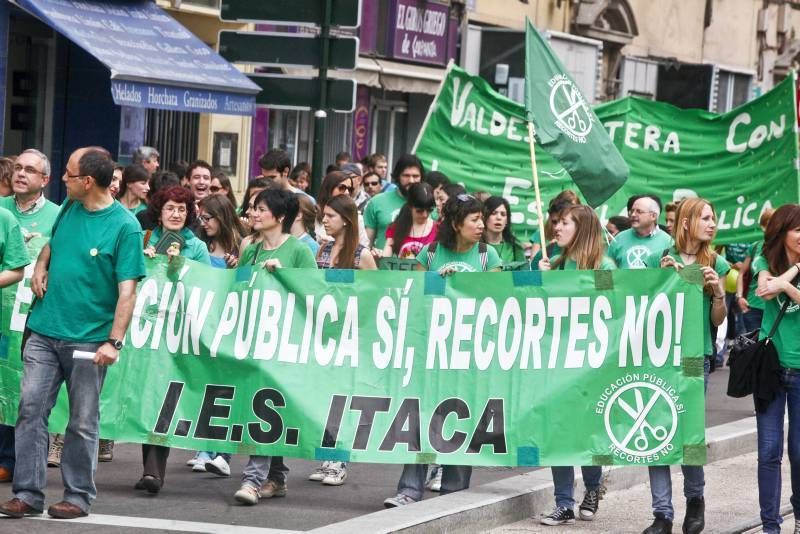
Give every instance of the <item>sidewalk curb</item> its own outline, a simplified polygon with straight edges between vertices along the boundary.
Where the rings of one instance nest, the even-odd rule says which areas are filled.
[[[553,502],[553,488],[550,470],[545,468],[455,493],[426,500],[407,506],[377,512],[315,529],[309,532],[329,534],[351,534],[355,532],[389,533],[394,532],[429,534],[435,532],[460,533],[473,533],[520,521],[552,508]],[[756,451],[756,430],[755,417],[751,417],[706,429],[707,455],[708,463]],[[647,481],[647,470],[639,467],[620,466],[611,468],[606,486],[609,492],[625,489]],[[577,469],[576,479],[581,475]]]

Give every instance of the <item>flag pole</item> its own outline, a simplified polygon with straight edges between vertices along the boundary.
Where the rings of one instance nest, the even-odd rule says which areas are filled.
[[[530,152],[534,186],[537,214],[539,227],[541,250],[543,259],[549,259],[547,254],[545,233],[544,228],[544,221],[538,175],[535,153],[535,148],[534,127],[532,121],[527,121]]]

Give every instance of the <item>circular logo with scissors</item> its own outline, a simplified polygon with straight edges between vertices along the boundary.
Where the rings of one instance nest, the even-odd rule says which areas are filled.
[[[560,75],[550,80],[550,109],[556,120],[555,125],[575,142],[584,143],[592,128],[594,119],[589,107],[580,91],[568,77]]]
[[[649,248],[639,245],[637,245],[630,248],[627,252],[626,258],[630,269],[641,269],[646,268],[646,260],[650,253]]]
[[[643,382],[632,382],[616,390],[608,400],[604,414],[605,427],[614,447],[627,455],[642,457],[657,455],[670,444],[676,432],[678,420],[678,411],[674,401],[667,391],[655,384]]]

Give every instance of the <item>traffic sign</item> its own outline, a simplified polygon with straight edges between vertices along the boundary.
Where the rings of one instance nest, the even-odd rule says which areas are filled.
[[[246,75],[263,90],[256,97],[256,103],[274,108],[305,110],[316,109],[320,98],[320,78],[309,78],[270,74],[248,74]],[[350,113],[355,109],[356,91],[356,81],[351,79],[327,79],[327,109],[339,112]]]
[[[224,21],[270,23],[285,25],[308,25],[321,26],[324,22],[325,1],[315,0],[221,0],[220,19]],[[332,0],[331,25],[348,28],[356,28],[360,25],[361,11],[361,0]]]
[[[266,32],[240,32],[224,30],[219,33],[219,54],[228,61],[267,66],[290,66],[319,68],[321,64],[321,39],[315,35]],[[359,40],[355,37],[329,37],[328,68],[334,69],[355,70],[358,54]]]

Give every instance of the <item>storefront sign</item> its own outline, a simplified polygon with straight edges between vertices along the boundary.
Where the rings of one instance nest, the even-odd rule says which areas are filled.
[[[395,11],[395,25],[393,54],[394,58],[438,65],[445,65],[447,58],[447,31],[449,24],[447,6],[423,0],[397,0]]]

